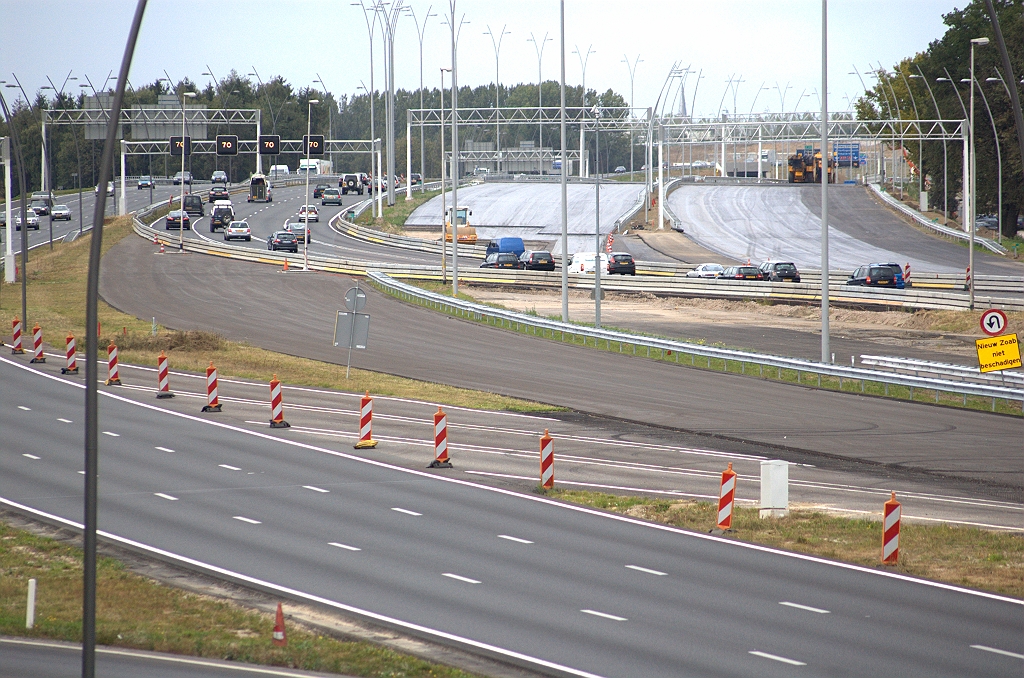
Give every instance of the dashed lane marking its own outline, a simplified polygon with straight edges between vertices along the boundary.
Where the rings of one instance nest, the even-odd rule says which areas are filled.
[[[498,537],[507,540],[512,541],[517,543],[528,544],[534,544],[534,542],[529,540],[523,539],[508,535],[498,535]]]
[[[787,601],[782,601],[778,604],[785,606],[816,613],[821,614],[830,614],[829,610],[803,605]]]
[[[626,621],[629,619],[626,618],[598,611],[589,609],[582,609],[581,612],[595,616],[616,621]]]
[[[103,434],[106,435],[113,437],[120,437],[120,434],[115,433],[110,431],[103,431]]]
[[[57,421],[64,423],[73,423],[73,421],[68,419],[62,418],[58,418]]]
[[[626,568],[645,573],[658,576],[667,576],[667,573],[635,565],[625,565]]]
[[[971,648],[1005,656],[1024,660],[1024,654],[1017,653],[982,645],[975,644],[970,646]]]
[[[240,471],[241,469],[237,467],[232,466],[225,464],[219,464],[218,466],[225,469],[235,471]]]
[[[260,521],[252,519],[242,516],[233,516],[234,519],[251,524],[257,525],[262,523]]]
[[[474,584],[480,584],[481,581],[476,580],[465,577],[452,573],[442,573],[442,577],[443,576],[450,578],[467,583]]]
[[[360,548],[340,543],[334,542],[330,542],[329,545],[346,550],[353,551],[361,551]]]
[[[155,493],[155,496],[171,501],[178,501],[178,498],[164,493]]]
[[[159,446],[156,446],[154,449],[165,452],[169,453],[173,453],[176,451],[175,450]]]
[[[306,489],[321,493],[329,493],[329,490],[323,489],[315,486],[307,485],[302,488]]]
[[[397,507],[392,507],[392,510],[398,512],[413,516],[421,516],[422,514],[417,512]]]
[[[22,457],[23,456],[30,459],[35,460],[39,460],[40,458],[41,457],[31,454],[27,453],[23,453]]]
[[[31,411],[31,408],[24,406],[19,405],[18,408],[19,409],[25,411]]]
[[[749,654],[796,666],[805,666],[807,663],[792,659],[755,650],[753,651],[749,651]]]

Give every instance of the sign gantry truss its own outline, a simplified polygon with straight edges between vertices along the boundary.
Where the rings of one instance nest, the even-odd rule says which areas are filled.
[[[185,124],[223,124],[240,125],[244,124],[259,125],[261,116],[260,109],[211,109],[186,107],[185,112]],[[120,124],[138,125],[153,124],[166,124],[182,125],[182,109],[165,107],[163,108],[125,108],[121,110]],[[105,124],[109,117],[109,111],[105,109],[43,109],[44,124],[61,124],[86,125]]]
[[[558,124],[561,120],[559,107],[505,107],[501,108],[457,108],[459,125],[530,124]],[[632,129],[637,132],[648,130],[650,123],[650,109],[644,108],[614,107],[602,107],[600,120],[601,130],[628,131]],[[422,126],[433,127],[452,124],[452,109],[446,109],[442,112],[438,109],[408,109],[407,124],[416,127]],[[585,123],[589,129],[593,129],[595,118],[593,109],[581,107],[566,107],[566,123],[576,125]]]
[[[821,128],[819,120],[800,120],[778,121],[764,120],[760,121],[730,121],[660,124],[664,143],[708,143],[743,140],[770,142],[812,142],[821,140]],[[967,134],[967,123],[963,120],[868,120],[830,119],[828,132],[829,138],[837,141],[850,140],[887,141],[895,138],[904,141],[963,141]]]
[[[375,152],[380,146],[380,140],[373,141],[369,140],[325,140],[325,149],[323,155],[328,155],[334,153],[368,153]],[[156,140],[152,141],[123,141],[123,154],[130,155],[170,154],[170,140]],[[216,140],[191,140],[190,154],[216,154]],[[280,140],[279,153],[284,154],[304,154],[303,144],[301,140]],[[237,145],[238,153],[258,153],[258,140],[239,140]]]

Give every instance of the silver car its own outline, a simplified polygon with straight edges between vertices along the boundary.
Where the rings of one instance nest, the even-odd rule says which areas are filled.
[[[55,220],[71,220],[72,217],[70,208],[66,205],[55,205],[52,210],[52,218]]]
[[[225,241],[231,240],[236,238],[251,242],[251,231],[249,226],[246,221],[232,221],[225,229],[223,237]]]
[[[703,263],[696,266],[693,270],[686,273],[686,277],[693,278],[719,278],[725,269],[722,265],[715,263]]]
[[[33,210],[29,209],[26,213],[27,229],[39,230],[39,217]],[[16,230],[20,231],[22,226],[22,218],[20,210],[19,210],[16,216],[15,222],[16,226]]]

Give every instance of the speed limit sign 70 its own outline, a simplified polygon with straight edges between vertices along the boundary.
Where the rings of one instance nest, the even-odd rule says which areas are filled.
[[[996,336],[1001,334],[1005,331],[1007,324],[1007,318],[1004,312],[998,309],[989,309],[982,314],[980,321],[980,325],[983,332],[989,336]]]

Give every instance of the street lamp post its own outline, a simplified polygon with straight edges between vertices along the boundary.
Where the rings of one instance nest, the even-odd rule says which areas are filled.
[[[919,197],[918,195],[919,209],[926,206],[922,205],[924,169],[923,164],[923,139],[919,143],[918,173],[919,181]],[[920,118],[913,93],[906,75],[902,72],[904,71],[900,67],[899,72],[907,88],[909,97],[910,97],[915,114],[915,118],[918,122],[919,132],[920,135]]]
[[[1002,195],[1002,169],[1000,145],[997,128],[995,124],[994,119],[983,90],[978,82],[979,90],[982,92],[983,100],[989,115],[993,130],[997,152],[998,174],[998,213],[997,242],[1001,243],[1001,238],[1003,225],[1002,210],[1003,206]],[[1009,97],[1009,91],[1001,76],[996,78],[987,78],[985,82],[1001,82],[1006,89]]]
[[[597,52],[593,50],[591,44],[587,49],[586,54],[581,53],[577,45],[572,53],[577,55],[580,61],[582,74],[582,87],[581,106],[585,112],[586,106],[586,96],[587,92],[585,82],[586,70],[590,55]],[[586,163],[587,166],[585,174],[583,170],[585,141],[584,126],[581,122],[580,129],[580,167],[578,170],[578,176],[589,176],[589,162]],[[564,166],[562,169],[563,174],[567,171]],[[589,158],[589,152],[586,157]]]
[[[311,147],[310,141],[311,129],[311,111],[312,105],[319,104],[320,100],[315,99],[308,100],[307,113],[306,157],[305,178],[305,200],[302,212],[304,224],[303,256],[304,260],[303,265],[303,271],[308,271],[308,245],[310,237],[309,216],[310,201],[309,196],[310,155]]]
[[[947,143],[944,124],[939,123],[943,133],[943,196],[943,223],[945,226],[948,222],[948,160]],[[912,79],[919,79],[923,81],[933,102],[937,118],[942,121],[942,116],[931,88],[928,80],[923,74],[918,64],[918,74],[912,74],[908,77]]]
[[[538,150],[543,158],[543,107],[542,86],[543,82],[542,75],[542,60],[545,44],[553,40],[545,34],[539,45],[531,31],[528,41],[533,42],[538,61]],[[543,171],[543,159],[538,170]]]
[[[972,82],[970,100],[970,181],[971,186],[970,213],[970,222],[969,278],[968,282],[970,301],[969,306],[970,310],[974,310],[975,300],[975,283],[976,273],[974,267],[974,249],[976,233],[976,189],[977,185],[976,174],[975,120],[974,106],[975,58],[975,47],[987,45],[989,41],[988,37],[971,38],[970,82]]]
[[[497,39],[488,25],[484,34],[490,36],[495,55],[496,65],[496,71],[495,88],[496,92],[495,105],[495,140],[496,162],[495,168],[497,173],[501,174],[500,118],[501,120],[500,105],[500,50],[502,41],[504,36],[512,33],[505,30],[506,26],[504,24]]]
[[[438,15],[431,13],[432,4],[427,10],[421,27],[413,9],[410,5],[407,8],[415,23],[419,45],[419,64],[420,82],[419,95],[421,112],[424,108],[423,57],[423,44],[428,19]],[[426,182],[424,124],[421,114],[420,125],[420,146],[421,156],[420,171],[422,183],[421,186],[421,192],[425,191],[425,186]],[[443,96],[443,84],[442,86],[442,98]],[[443,122],[442,124],[442,135],[443,133]]]
[[[184,221],[186,213],[184,207],[184,198],[186,178],[185,170],[186,164],[186,152],[187,146],[185,142],[186,136],[186,113],[185,98],[196,98],[196,93],[192,92],[182,92],[182,146],[181,183],[179,209],[179,253],[183,253],[183,243]]]
[[[596,164],[595,185],[595,261],[594,265],[595,279],[594,295],[595,301],[595,328],[600,328],[601,320],[600,314],[601,308],[601,266],[600,262],[601,254],[600,200],[600,181],[601,177],[599,135],[599,122],[601,115],[601,110],[599,106],[595,106],[593,110],[595,121],[595,160]]]
[[[452,70],[441,67],[440,72],[441,85],[440,86],[440,117],[439,121],[440,133],[440,160],[441,164],[440,169],[442,206],[441,215],[441,255],[442,285],[447,284],[446,271],[446,242],[445,219],[447,211],[445,185],[446,174],[445,141],[444,131],[445,127],[444,120],[444,73]]]
[[[624,58],[621,62],[626,64],[630,77],[630,117],[632,120],[635,101],[634,95],[635,93],[634,84],[635,74],[637,66],[642,60],[638,54],[631,65],[627,55],[624,54]],[[630,128],[630,180],[633,180],[634,166],[634,136],[633,127],[631,123]]]
[[[377,19],[375,11],[372,21],[367,14],[365,6],[361,0],[350,5],[361,7],[363,17],[368,31],[370,75],[370,88],[362,87],[369,97],[370,111],[370,140],[375,139],[375,96],[374,73],[373,44],[373,34]],[[374,171],[374,152],[371,150],[371,197],[378,188],[379,182],[379,177]],[[372,217],[377,218],[377,201],[371,201]]]

